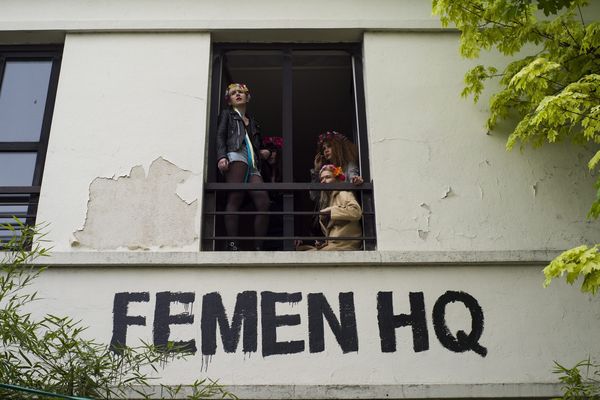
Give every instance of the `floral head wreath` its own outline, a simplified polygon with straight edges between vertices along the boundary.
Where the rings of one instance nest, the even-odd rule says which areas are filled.
[[[319,172],[319,177],[323,171],[327,170],[331,171],[334,177],[335,178],[340,181],[344,181],[347,179],[346,178],[341,167],[336,166],[333,164],[326,164],[321,167],[321,168]]]
[[[334,131],[327,131],[327,132],[320,134],[318,140],[318,145],[321,146],[324,142],[328,142],[333,140],[348,141],[348,138],[344,135],[338,132]]]
[[[232,83],[227,86],[227,87],[225,91],[225,99],[228,103],[230,99],[229,91],[233,88],[238,87],[247,94],[247,99],[249,102],[250,98],[250,93],[248,88],[246,84],[242,83]]]
[[[273,147],[278,149],[282,149],[283,145],[283,138],[278,136],[269,136],[263,138],[263,145],[266,147]]]

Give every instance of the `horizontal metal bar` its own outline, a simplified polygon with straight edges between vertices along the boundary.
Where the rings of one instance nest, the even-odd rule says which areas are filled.
[[[292,211],[288,212],[282,211],[216,211],[214,212],[204,212],[203,215],[317,215],[322,214],[318,211]],[[363,215],[374,215],[374,212],[363,212]]]
[[[21,218],[34,218],[37,216],[35,215],[27,214],[27,212],[26,211],[20,212],[12,212],[8,211],[10,212],[0,212],[0,218],[14,218],[12,217]]]
[[[36,202],[31,201],[31,197],[27,196],[16,196],[4,197],[0,194],[0,203],[3,207],[11,205],[18,206],[27,206],[30,204],[37,204],[37,200]]]
[[[0,152],[29,152],[34,153],[38,151],[40,146],[40,142],[0,142]]]
[[[40,192],[40,186],[0,186],[0,195],[3,194],[39,194]]]
[[[305,236],[278,236],[276,237],[268,236],[208,236],[203,238],[203,240],[375,240],[376,238],[371,236],[349,237],[334,237],[326,236],[328,237]]]
[[[85,397],[81,397],[65,395],[52,392],[43,391],[38,389],[14,385],[0,383],[0,388],[3,388],[9,390],[25,392],[40,395],[40,396],[56,398],[71,400],[92,400],[91,398]]]
[[[325,51],[330,50],[355,51],[360,49],[360,45],[355,43],[277,43],[219,43],[215,44],[215,49],[226,51],[270,50],[279,51],[283,51],[288,49],[294,51],[316,50]]]
[[[373,185],[371,182],[360,185],[356,185],[349,183],[333,183],[329,184],[313,183],[205,183],[205,189],[209,191],[244,191],[251,190],[278,191],[282,192],[301,191],[306,191],[310,190],[317,191],[337,191],[341,190],[348,191],[372,191]]]

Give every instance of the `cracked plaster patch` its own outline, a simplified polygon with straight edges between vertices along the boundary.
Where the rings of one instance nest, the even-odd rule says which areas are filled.
[[[151,163],[146,177],[143,166],[136,166],[131,169],[129,176],[122,176],[115,178],[95,178],[90,185],[87,215],[83,229],[74,232],[75,239],[71,245],[101,250],[123,248],[134,249],[149,249],[155,247],[179,247],[193,243],[198,237],[194,228],[198,204],[197,200],[189,202],[182,199],[177,193],[178,187],[190,178],[191,172],[182,169],[160,157]]]

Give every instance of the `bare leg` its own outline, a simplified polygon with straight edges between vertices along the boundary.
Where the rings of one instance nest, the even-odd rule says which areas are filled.
[[[250,195],[254,203],[256,210],[260,212],[265,212],[269,210],[270,204],[270,200],[267,191],[249,191]],[[267,234],[269,221],[269,215],[256,215],[254,225],[255,236],[264,236]],[[250,178],[250,183],[262,183],[263,181],[262,177],[253,174]],[[262,250],[263,240],[255,240],[255,247]]]
[[[238,161],[234,161],[229,164],[229,169],[225,175],[226,181],[228,183],[243,183],[246,174],[247,166],[245,163]],[[229,192],[227,199],[226,211],[233,211],[234,212],[239,211],[241,205],[244,198],[244,192],[240,191],[236,191],[234,192]],[[226,231],[228,236],[237,236],[239,231],[238,229],[239,223],[239,215],[225,215],[224,219]]]

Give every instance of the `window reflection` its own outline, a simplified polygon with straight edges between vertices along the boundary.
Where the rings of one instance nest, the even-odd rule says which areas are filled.
[[[52,63],[51,61],[7,61],[1,81],[0,94],[0,141],[38,141],[40,136]]]

